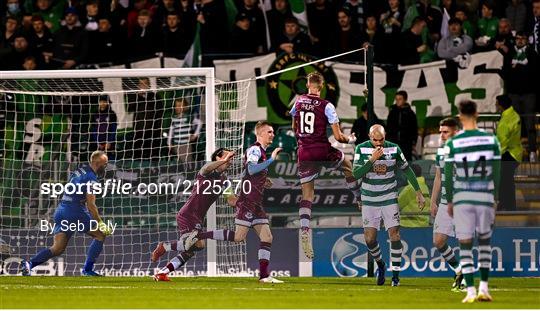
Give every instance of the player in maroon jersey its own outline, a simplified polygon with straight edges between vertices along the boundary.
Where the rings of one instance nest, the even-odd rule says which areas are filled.
[[[201,233],[203,220],[208,210],[221,194],[221,191],[214,191],[214,185],[222,185],[226,179],[225,172],[230,165],[235,153],[224,148],[220,148],[211,155],[212,162],[203,166],[196,176],[196,180],[193,184],[190,197],[177,214],[176,218],[180,236],[179,241],[160,242],[151,255],[151,260],[155,262],[168,251],[177,251],[179,254],[175,257],[153,277],[157,281],[170,281],[167,274],[182,266],[193,256],[195,251],[199,251],[203,249],[205,245],[204,241],[197,236]],[[214,234],[230,237],[232,233],[227,230],[215,230]],[[231,236],[234,237],[234,231]]]
[[[339,142],[353,144],[356,140],[354,134],[347,137],[341,130],[338,117],[334,105],[328,101],[319,97],[324,84],[324,77],[319,72],[313,72],[307,75],[308,94],[298,96],[290,112],[293,119],[292,125],[298,144],[298,173],[302,187],[302,200],[299,208],[302,247],[307,258],[312,259],[314,255],[311,242],[311,232],[310,228],[311,208],[314,197],[315,180],[319,175],[322,165],[327,165],[335,168],[340,167],[344,173],[348,188],[352,191],[359,203],[360,199],[360,185],[352,175],[352,164],[350,160],[345,158],[343,152],[332,147],[326,134],[328,125],[330,125],[335,139]]]
[[[259,281],[263,283],[284,283],[274,278],[270,275],[269,268],[272,240],[272,236],[267,215],[264,210],[262,202],[264,189],[271,187],[271,182],[267,177],[268,167],[275,159],[283,148],[276,148],[272,153],[270,158],[267,158],[266,151],[267,147],[272,144],[275,135],[272,127],[267,121],[259,121],[255,127],[257,141],[246,150],[246,154],[244,160],[244,170],[239,195],[229,200],[229,204],[236,205],[235,227],[235,231],[225,230],[218,230],[201,233],[196,237],[203,239],[210,239],[240,242],[245,241],[250,228],[253,228],[260,239],[260,244],[258,254],[259,264],[260,268]]]

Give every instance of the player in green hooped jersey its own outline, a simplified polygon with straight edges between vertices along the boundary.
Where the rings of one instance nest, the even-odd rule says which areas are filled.
[[[391,243],[390,251],[392,276],[392,286],[399,286],[399,272],[401,268],[402,246],[399,230],[400,226],[400,219],[398,203],[396,172],[399,168],[404,171],[410,184],[415,189],[420,210],[424,208],[425,199],[421,191],[415,175],[398,145],[385,140],[385,129],[380,125],[375,125],[370,128],[369,133],[370,140],[358,145],[355,150],[353,169],[353,176],[357,179],[362,181],[361,191],[362,213],[365,241],[370,253],[377,263],[377,285],[384,285],[386,265],[382,259],[379,245],[377,241],[377,232],[380,227],[381,218],[383,219],[385,227],[388,232]]]
[[[459,129],[459,125],[456,119],[451,117],[441,120],[439,124],[440,139],[442,146],[438,148],[435,163],[436,168],[431,197],[431,214],[434,218],[433,231],[433,243],[439,252],[455,273],[454,280],[452,287],[452,291],[458,292],[462,290],[463,275],[459,263],[459,258],[452,248],[447,243],[449,237],[455,237],[455,228],[453,218],[448,214],[448,210],[446,198],[446,192],[444,184],[445,179],[444,170],[445,165],[444,148],[446,141],[457,134]],[[440,202],[437,201],[440,194]]]
[[[463,126],[463,131],[447,141],[444,154],[445,160],[444,174],[445,178],[446,197],[449,215],[454,218],[455,229],[460,245],[460,261],[467,288],[467,296],[461,301],[465,303],[471,303],[475,301],[493,301],[488,291],[488,279],[492,256],[490,242],[498,197],[498,193],[500,177],[500,146],[496,136],[477,129],[477,122],[478,113],[476,103],[472,101],[461,101],[459,105],[459,118]],[[479,263],[481,280],[477,294],[473,279],[474,269],[474,263],[472,249],[475,232],[478,237]]]

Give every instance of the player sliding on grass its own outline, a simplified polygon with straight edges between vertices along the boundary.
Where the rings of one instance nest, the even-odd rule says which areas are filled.
[[[87,258],[81,272],[82,276],[101,276],[94,269],[94,265],[103,248],[103,243],[106,235],[110,235],[110,230],[102,221],[95,203],[96,198],[88,186],[94,183],[98,183],[98,176],[103,177],[105,173],[105,169],[108,163],[108,157],[103,151],[96,151],[91,154],[89,165],[80,168],[74,171],[71,175],[68,183],[73,185],[77,191],[72,194],[64,194],[54,214],[54,230],[53,228],[54,240],[53,245],[49,248],[43,249],[28,261],[24,260],[21,263],[22,276],[31,276],[31,269],[63,253],[72,235],[77,231],[86,233],[92,237],[93,239],[88,249]],[[99,226],[92,226],[93,219]]]
[[[460,244],[460,262],[466,283],[467,289],[467,294],[462,303],[471,303],[475,301],[492,301],[488,288],[488,280],[492,257],[490,242],[498,199],[498,193],[500,178],[500,162],[501,158],[499,141],[495,136],[478,129],[477,124],[478,113],[476,103],[471,101],[461,101],[459,105],[459,118],[463,126],[463,131],[448,140],[445,146],[445,165],[444,169],[445,177],[446,197],[448,204],[448,213],[454,220],[456,235]],[[474,284],[474,272],[475,268],[472,250],[474,234],[478,237],[478,257],[481,282],[477,293]]]
[[[377,285],[384,285],[386,265],[381,256],[381,252],[377,239],[377,232],[382,218],[391,242],[390,250],[392,277],[392,286],[399,286],[399,273],[401,269],[402,251],[402,245],[400,235],[400,217],[397,199],[397,185],[396,172],[399,168],[404,171],[408,181],[416,191],[418,204],[421,211],[424,207],[425,199],[419,187],[415,174],[409,166],[401,150],[398,145],[385,140],[385,129],[380,125],[373,125],[369,131],[369,140],[357,146],[355,150],[353,172],[354,177],[361,180],[362,215],[364,227],[364,233],[366,244],[371,255],[376,261],[378,267],[377,274]]]
[[[215,185],[219,185],[221,189],[226,178],[225,172],[231,164],[235,152],[220,147],[212,154],[211,158],[212,162],[208,163],[201,168],[197,175],[189,198],[177,214],[176,219],[180,237],[179,241],[159,242],[156,248],[152,253],[151,260],[155,262],[168,251],[174,251],[179,253],[171,261],[154,276],[155,281],[170,281],[168,274],[183,266],[190,258],[194,256],[194,252],[204,249],[204,241],[196,239],[202,227],[203,221],[209,209],[222,193],[214,190]],[[216,234],[230,234],[225,230],[217,230]],[[211,184],[210,191],[206,191],[208,187]]]
[[[347,137],[342,132],[339,125],[339,120],[334,105],[326,100],[320,98],[324,83],[324,77],[319,73],[313,72],[307,75],[308,94],[299,96],[296,100],[290,112],[293,118],[292,125],[298,144],[298,172],[302,189],[302,197],[299,210],[301,233],[301,242],[303,250],[307,258],[312,259],[314,255],[312,246],[310,224],[312,204],[314,197],[315,180],[319,175],[322,165],[326,164],[333,168],[342,167],[348,187],[359,201],[360,197],[360,185],[352,175],[352,166],[351,161],[345,158],[343,152],[332,147],[326,134],[327,124],[331,126],[334,138],[340,143],[353,143],[357,140],[353,134]]]
[[[448,139],[452,138],[459,130],[457,121],[453,118],[445,118],[440,123],[440,138],[443,146],[437,150],[435,165],[436,167],[435,177],[432,190],[431,203],[431,214],[435,219],[433,229],[433,241],[434,245],[446,261],[452,268],[455,272],[454,281],[452,287],[452,291],[460,291],[463,277],[459,263],[459,259],[452,249],[447,243],[449,237],[455,237],[455,231],[452,217],[448,214],[448,210],[446,198],[446,191],[443,183],[445,179],[444,170],[445,163],[444,152],[444,145]],[[440,193],[441,198],[439,205],[437,201]]]

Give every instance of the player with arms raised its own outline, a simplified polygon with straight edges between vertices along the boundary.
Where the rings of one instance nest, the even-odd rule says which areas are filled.
[[[444,157],[444,145],[448,139],[452,138],[459,130],[457,121],[453,118],[447,118],[440,121],[440,139],[443,145],[437,150],[435,165],[436,169],[431,198],[431,214],[435,219],[433,229],[433,243],[442,256],[455,272],[454,281],[452,287],[452,291],[460,291],[463,277],[459,263],[459,260],[451,247],[447,243],[449,237],[455,237],[455,233],[453,220],[448,213],[446,197],[446,192],[444,184],[445,176],[443,171],[445,166]],[[440,194],[441,196],[440,203],[437,203]]]
[[[201,168],[197,175],[189,198],[177,214],[176,219],[180,237],[179,241],[159,242],[156,248],[152,253],[151,260],[155,262],[168,251],[175,251],[180,253],[154,276],[155,281],[170,281],[168,274],[183,266],[190,258],[194,256],[194,252],[202,250],[205,245],[204,240],[199,240],[198,236],[201,232],[204,219],[209,209],[222,193],[214,191],[213,186],[218,185],[222,186],[226,178],[224,173],[230,165],[235,153],[223,148],[219,148],[212,154],[211,158],[212,162],[208,163]],[[220,234],[226,237],[230,237],[230,233],[225,230],[221,230],[215,234]],[[205,191],[208,185],[212,185],[209,191]]]
[[[377,232],[380,227],[381,217],[390,239],[390,252],[392,276],[392,286],[400,285],[399,274],[401,269],[402,251],[402,244],[400,234],[400,218],[398,200],[396,171],[400,169],[404,172],[409,182],[415,190],[420,211],[424,208],[425,199],[420,189],[418,182],[403,153],[398,145],[385,140],[385,131],[382,125],[373,125],[369,131],[370,140],[357,145],[355,150],[353,176],[362,181],[361,187],[362,213],[365,240],[368,250],[377,263],[377,285],[384,285],[386,265],[381,256],[380,246],[377,241]]]
[[[79,190],[72,194],[63,194],[62,198],[55,212],[54,217],[55,222],[53,231],[54,237],[53,245],[49,248],[43,249],[28,261],[22,261],[21,265],[22,269],[22,275],[27,276],[31,275],[31,269],[63,253],[72,235],[77,231],[86,233],[92,237],[93,239],[88,249],[87,258],[81,272],[82,276],[101,276],[94,269],[94,264],[103,249],[104,240],[106,235],[110,235],[109,229],[102,221],[95,203],[96,197],[88,187],[94,183],[98,183],[98,176],[103,178],[108,162],[108,156],[102,151],[94,151],[90,157],[90,162],[88,166],[84,166],[74,171],[70,176],[69,183]],[[98,231],[91,228],[91,219],[98,222]],[[86,193],[78,193],[85,188]],[[71,227],[77,224],[83,224],[75,226],[76,230]]]
[[[445,177],[446,197],[448,204],[448,214],[454,218],[456,234],[460,244],[460,261],[467,288],[467,294],[462,303],[471,303],[475,301],[492,301],[488,288],[488,280],[491,263],[491,238],[498,198],[498,193],[500,178],[500,146],[497,137],[478,129],[477,124],[478,113],[476,103],[472,101],[461,101],[459,105],[459,118],[463,126],[463,131],[452,138],[445,144]],[[474,283],[474,263],[472,249],[475,232],[478,238],[479,261],[481,282],[477,293]]]
[[[298,96],[290,112],[292,119],[292,125],[298,144],[298,174],[301,182],[302,194],[299,211],[301,230],[300,234],[302,247],[306,257],[310,259],[314,257],[310,227],[311,211],[315,191],[315,180],[318,176],[323,164],[328,164],[332,167],[342,167],[348,187],[359,201],[360,194],[360,185],[352,175],[352,162],[344,157],[343,152],[332,147],[326,134],[328,125],[330,125],[335,139],[342,143],[353,143],[357,140],[353,134],[347,137],[341,130],[338,117],[334,105],[328,101],[320,98],[324,83],[324,77],[319,72],[313,72],[307,75],[308,94]]]

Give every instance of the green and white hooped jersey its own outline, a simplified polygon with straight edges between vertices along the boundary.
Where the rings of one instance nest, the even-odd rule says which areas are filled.
[[[455,169],[454,173],[453,194],[453,202],[455,205],[462,204],[467,204],[488,206],[492,207],[494,202],[494,192],[495,188],[493,166],[496,161],[500,161],[501,157],[500,152],[500,145],[498,139],[493,135],[477,129],[475,130],[463,131],[452,138],[445,144],[444,151],[445,163],[453,163]]]
[[[437,153],[436,157],[435,162],[436,167],[440,169],[441,175],[441,194],[440,205],[447,205],[446,193],[445,180],[444,168],[445,164],[445,159],[444,154],[445,150],[444,147],[442,147],[437,149]]]
[[[361,193],[362,195],[362,205],[368,207],[383,207],[397,204],[397,187],[396,170],[399,169],[403,170],[407,168],[408,164],[401,150],[397,144],[387,141],[383,144],[384,152],[380,159],[374,162],[372,168],[362,179]],[[374,151],[374,147],[370,140],[356,146],[353,166],[361,166],[366,164]]]

